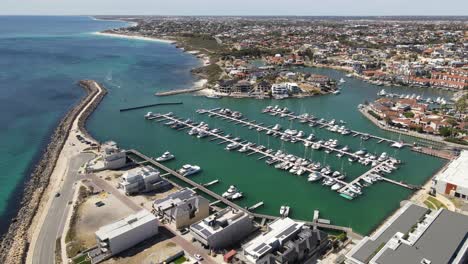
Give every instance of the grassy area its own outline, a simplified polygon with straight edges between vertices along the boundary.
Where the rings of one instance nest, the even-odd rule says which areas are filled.
[[[178,258],[173,261],[174,264],[180,264],[186,262],[188,259],[184,256],[182,256]]]
[[[209,64],[211,65],[201,67],[193,70],[192,72],[198,75],[203,76],[203,78],[206,78],[210,84],[215,84],[218,79],[219,79],[222,72],[222,70],[219,65],[215,64]]]
[[[87,255],[82,255],[84,256],[81,256],[77,258],[73,259],[73,263],[78,264],[90,264],[91,262],[91,261],[88,257]]]
[[[435,210],[436,209],[434,205],[430,202],[427,200],[423,202],[425,203],[424,204],[430,209]]]
[[[213,52],[220,52],[223,50],[223,46],[218,44],[214,38],[210,36],[206,35],[191,35],[189,36],[184,36],[179,39],[181,43],[183,43],[186,48],[189,48],[189,50],[200,50],[204,52],[208,51]]]
[[[436,205],[436,209],[438,209],[442,208],[447,209],[447,207],[441,202],[435,198],[430,196],[426,199],[433,204],[435,207]]]

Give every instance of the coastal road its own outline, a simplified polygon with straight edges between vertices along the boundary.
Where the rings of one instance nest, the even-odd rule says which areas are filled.
[[[56,239],[61,236],[66,221],[66,217],[68,213],[69,206],[68,202],[72,200],[75,187],[75,182],[80,179],[78,173],[78,169],[87,161],[93,158],[94,154],[85,153],[81,153],[71,158],[69,166],[61,188],[59,197],[52,198],[53,200],[40,231],[33,252],[32,262],[35,264],[51,264],[55,262],[55,257]]]

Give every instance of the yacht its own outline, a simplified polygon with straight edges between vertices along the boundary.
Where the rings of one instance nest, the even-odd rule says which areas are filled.
[[[357,158],[355,156],[352,156],[348,157],[348,159],[349,162],[353,162],[357,161]]]
[[[403,147],[404,147],[404,146],[403,142],[393,142],[395,143],[391,144],[391,148],[392,147],[400,149]]]
[[[320,170],[322,167],[320,163],[318,162],[314,164],[312,168],[314,170]]]
[[[323,147],[322,146],[321,144],[317,142],[318,143],[315,143],[312,145],[312,149],[319,150]]]
[[[388,157],[388,156],[386,152],[383,152],[377,160],[380,162],[384,161],[389,158]]]
[[[288,217],[290,209],[290,208],[291,207],[287,206],[284,205],[280,207],[280,215],[283,217]]]
[[[340,152],[336,154],[337,155],[335,156],[340,158],[344,156],[344,154]]]
[[[315,139],[315,135],[314,134],[310,134],[306,139],[306,140],[311,141],[313,141]]]
[[[331,186],[331,190],[336,191],[342,188],[343,187],[342,184],[338,183],[335,183],[335,184]]]
[[[175,158],[175,156],[169,152],[167,151],[163,153],[163,155],[157,158],[156,157],[156,161],[161,162],[171,160]]]
[[[239,152],[243,153],[248,151],[249,149],[249,145],[250,147],[251,143],[248,143],[244,145],[239,149],[238,148],[238,152]]]
[[[386,96],[386,92],[383,88],[378,94],[378,96]]]
[[[364,148],[362,149],[361,149],[355,152],[354,154],[357,155],[362,156],[366,154],[367,154],[367,150]]]
[[[304,136],[304,132],[303,131],[299,131],[296,136],[296,137],[301,138]]]
[[[209,94],[211,95],[207,95],[206,98],[213,99],[221,99],[222,97],[218,95],[214,94]]]
[[[341,150],[345,152],[348,152],[350,149],[347,144],[346,146],[344,146]]]
[[[335,182],[335,180],[331,178],[327,178],[323,180],[322,184],[326,186],[332,186]]]
[[[304,144],[305,147],[308,147],[312,145],[313,144],[309,141],[305,141]]]
[[[200,130],[197,136],[197,138],[203,138],[208,136],[211,134],[209,134],[204,130]]]
[[[327,175],[331,174],[331,170],[329,166],[328,166],[324,168],[322,168],[320,172],[325,175]]]
[[[346,81],[342,78],[340,78],[339,83],[345,83]]]
[[[336,172],[333,172],[332,177],[336,178],[340,176],[342,174],[338,171],[334,171]]]
[[[323,175],[321,173],[317,172],[311,172],[313,173],[309,174],[308,179],[309,182],[314,182],[319,180],[323,178]]]
[[[229,144],[228,144],[225,149],[228,150],[228,151],[237,149],[240,145],[239,143],[234,142]]]
[[[227,199],[231,199],[231,200],[240,198],[241,196],[242,198],[242,193],[239,192],[237,188],[233,185],[231,185],[226,192],[223,193],[222,196],[223,197]]]
[[[186,164],[182,166],[182,168],[177,171],[177,172],[183,176],[189,176],[197,173],[201,171],[201,169],[200,167],[195,165]]]
[[[331,141],[330,146],[332,148],[336,148],[338,145],[338,140],[335,139]]]
[[[302,168],[299,168],[296,172],[295,174],[299,176],[303,175],[306,171]]]
[[[340,90],[335,90],[331,93],[335,95],[336,95],[340,94]]]
[[[284,132],[289,135],[292,136],[296,135],[298,132],[297,130],[286,129]]]
[[[154,116],[155,115],[151,112],[147,112],[147,115],[146,113],[144,117],[147,119],[148,119]]]
[[[345,128],[345,130],[344,128],[341,132],[342,135],[348,135],[352,132],[350,130]]]
[[[199,129],[194,127],[195,128],[190,129],[188,133],[190,135],[197,135],[199,133]]]

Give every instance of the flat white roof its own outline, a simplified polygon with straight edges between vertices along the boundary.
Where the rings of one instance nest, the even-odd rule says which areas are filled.
[[[270,224],[268,229],[269,231],[259,236],[258,236],[247,244],[244,250],[247,255],[246,257],[251,260],[254,259],[258,259],[262,257],[268,253],[274,250],[276,246],[280,246],[286,241],[290,239],[295,234],[302,229],[304,223],[297,222],[289,218],[285,218],[283,219],[279,218]]]
[[[120,220],[116,222],[101,227],[95,234],[100,240],[111,239],[125,233],[130,231],[135,228],[143,225],[149,222],[153,221],[157,221],[156,217],[152,213],[147,210],[141,210],[141,211]]]
[[[444,181],[455,185],[464,187],[468,188],[468,150],[462,150],[459,157],[451,162],[444,171],[443,171],[436,176],[436,180],[440,181]]]

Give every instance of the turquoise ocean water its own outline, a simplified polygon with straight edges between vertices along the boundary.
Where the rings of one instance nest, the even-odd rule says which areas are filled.
[[[279,104],[299,113],[308,112],[321,117],[347,121],[349,127],[396,139],[397,135],[379,130],[356,110],[357,104],[374,99],[381,87],[348,78],[341,95],[277,101],[248,99],[244,100],[230,99],[212,100],[187,94],[170,97],[157,98],[153,94],[157,91],[190,87],[195,80],[188,71],[200,64],[198,60],[168,44],[97,36],[89,33],[109,28],[123,26],[122,22],[96,21],[86,17],[0,17],[0,107],[1,131],[0,168],[4,173],[0,177],[0,207],[1,221],[6,223],[16,211],[21,186],[59,119],[84,94],[75,82],[81,79],[94,79],[104,84],[110,92],[88,122],[88,129],[99,140],[116,140],[123,148],[134,148],[154,157],[169,149],[178,157],[167,165],[176,168],[186,163],[199,164],[204,171],[192,178],[201,184],[217,178],[221,182],[211,188],[220,194],[231,184],[237,185],[246,195],[239,203],[244,207],[263,200],[266,205],[258,209],[259,213],[277,214],[280,206],[285,203],[292,207],[291,217],[301,219],[312,219],[313,209],[319,209],[323,218],[331,219],[333,223],[352,227],[358,232],[366,234],[398,206],[400,201],[410,195],[410,191],[384,183],[379,183],[365,189],[362,197],[350,202],[319,184],[309,184],[305,178],[279,171],[252,157],[225,151],[223,147],[207,140],[193,138],[182,132],[176,132],[161,124],[144,120],[143,115],[148,111],[173,112],[182,117],[203,120],[232,134],[268,146],[286,151],[331,165],[334,169],[346,171],[349,180],[366,170],[360,165],[351,165],[344,159],[288,143],[282,143],[277,139],[219,120],[196,114],[196,108],[227,107],[243,112],[246,117],[268,124],[280,123],[285,127],[291,127],[314,133],[321,138],[336,138],[354,149],[364,147],[373,152],[386,152],[406,162],[391,178],[417,184],[425,182],[445,162],[439,159],[414,153],[407,149],[398,151],[372,141],[362,142],[357,138],[339,136],[330,132],[262,114],[260,109],[270,104]],[[119,113],[120,108],[160,102],[182,101],[183,105],[151,108]],[[426,96],[448,96],[440,91],[395,87],[386,90],[422,94]],[[325,69],[305,69],[310,71],[329,75],[337,79],[345,76],[342,72]]]

